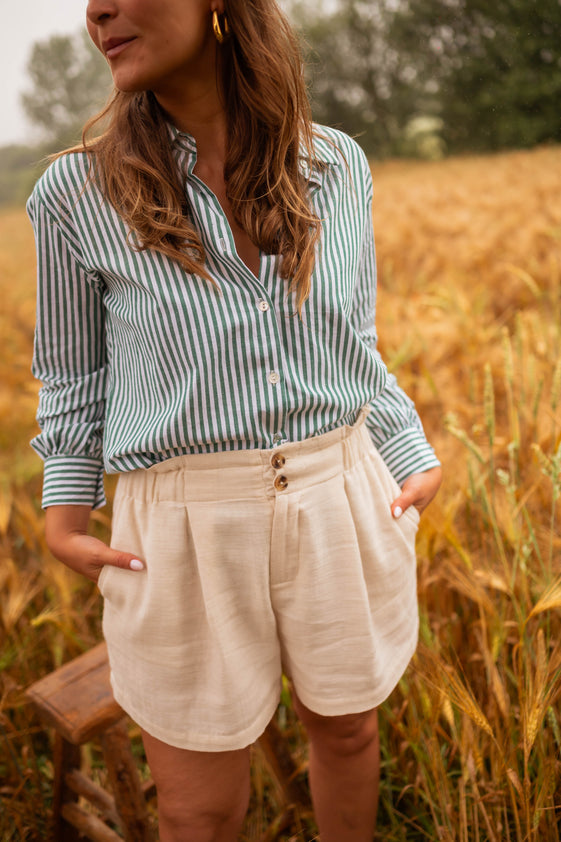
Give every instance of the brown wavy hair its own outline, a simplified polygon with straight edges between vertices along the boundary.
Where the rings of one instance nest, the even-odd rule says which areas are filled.
[[[275,0],[225,0],[225,10],[231,35],[219,48],[217,70],[222,88],[227,125],[227,147],[224,171],[227,195],[236,221],[263,252],[282,255],[281,274],[296,292],[298,311],[308,297],[316,247],[320,234],[320,221],[309,209],[306,180],[300,173],[299,158],[303,156],[314,162],[312,122],[303,74],[303,64],[298,41]],[[201,239],[192,225],[180,176],[172,154],[165,114],[151,91],[132,93],[116,91],[105,109],[85,124],[81,148],[89,154],[93,175],[105,196],[133,231],[132,245],[140,250],[152,248],[179,262],[188,273],[196,273],[212,281],[204,264],[205,254]],[[100,136],[89,140],[91,130],[104,119],[108,126]]]

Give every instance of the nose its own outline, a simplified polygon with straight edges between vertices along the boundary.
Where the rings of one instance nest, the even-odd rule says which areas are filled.
[[[114,0],[88,0],[86,14],[87,22],[96,25],[101,23],[116,16],[117,12],[117,2]]]

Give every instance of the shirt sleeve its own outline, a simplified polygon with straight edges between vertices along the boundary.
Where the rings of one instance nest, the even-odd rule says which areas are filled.
[[[419,416],[412,401],[399,386],[394,375],[388,372],[384,388],[373,402],[366,423],[373,441],[393,476],[400,486],[411,474],[425,471],[440,464],[431,445],[427,441]],[[363,249],[354,301],[353,322],[363,341],[370,347],[372,354],[381,360],[377,345],[377,336],[375,323],[377,278],[376,273],[376,261],[372,215],[372,177],[365,156],[363,162],[366,205],[367,214],[363,244]]]
[[[58,504],[82,504],[97,508],[105,504],[103,481],[103,430],[105,410],[106,354],[102,287],[99,277],[85,269],[67,233],[69,220],[66,214],[64,229],[35,193],[28,202],[28,212],[35,231],[38,272],[37,315],[32,372],[41,382],[37,420],[41,431],[30,444],[44,461],[43,507]]]

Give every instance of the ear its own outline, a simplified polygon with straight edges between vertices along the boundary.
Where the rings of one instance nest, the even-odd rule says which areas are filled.
[[[215,11],[220,15],[224,14],[225,9],[224,8],[224,0],[211,0],[210,8],[211,14]]]

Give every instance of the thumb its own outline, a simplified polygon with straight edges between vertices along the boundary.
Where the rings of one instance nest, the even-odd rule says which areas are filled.
[[[99,565],[107,565],[135,571],[139,571],[144,569],[145,565],[137,556],[131,553],[108,547],[107,545],[103,545],[103,548],[99,550],[97,561]]]
[[[391,507],[392,514],[395,519],[398,519],[409,507],[415,503],[416,496],[412,490],[410,491],[404,489],[400,495],[392,502]]]

